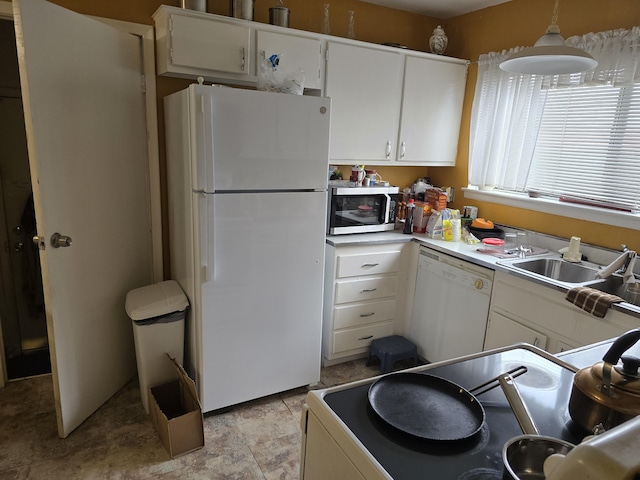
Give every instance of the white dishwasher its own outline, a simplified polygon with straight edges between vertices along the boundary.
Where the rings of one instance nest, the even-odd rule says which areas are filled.
[[[422,246],[420,250],[412,317],[406,337],[417,345],[419,355],[431,362],[439,361],[482,351],[487,323],[494,271],[456,258]]]

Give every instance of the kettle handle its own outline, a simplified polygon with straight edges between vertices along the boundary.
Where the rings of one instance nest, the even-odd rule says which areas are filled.
[[[618,337],[603,357],[603,362],[615,365],[618,361],[624,352],[631,348],[634,344],[640,340],[640,327],[629,331]]]

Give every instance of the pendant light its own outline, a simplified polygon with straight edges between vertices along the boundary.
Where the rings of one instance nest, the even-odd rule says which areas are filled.
[[[526,48],[512,55],[499,65],[502,70],[513,73],[546,75],[580,73],[595,68],[599,63],[586,52],[577,48],[567,46],[564,39],[560,34],[560,30],[557,24],[559,0],[555,0],[555,4],[551,24],[544,35],[537,40],[533,47]]]

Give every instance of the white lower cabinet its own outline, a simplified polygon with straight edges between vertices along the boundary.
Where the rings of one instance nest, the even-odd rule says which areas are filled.
[[[494,280],[489,318],[484,346],[485,350],[520,342],[535,344],[551,353],[557,353],[573,348],[616,337],[627,331],[637,327],[637,319],[611,308],[603,319],[596,317],[565,300],[566,291],[539,284],[505,272],[497,271]]]
[[[356,246],[326,246],[325,291],[323,322],[323,365],[329,365],[364,356],[372,340],[402,332],[407,301],[407,250],[413,246],[409,243]]]
[[[496,312],[492,312],[489,318],[488,323],[487,332],[485,338],[484,349],[486,350],[514,344],[520,342],[525,342],[544,349],[547,349],[547,336],[531,328],[527,327]]]

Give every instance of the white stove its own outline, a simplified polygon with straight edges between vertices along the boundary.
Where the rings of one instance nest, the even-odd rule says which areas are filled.
[[[306,410],[303,416],[303,447],[301,480],[374,479],[406,480],[419,478],[445,480],[501,479],[503,471],[502,447],[510,439],[523,433],[502,390],[498,387],[477,397],[484,407],[486,419],[480,431],[470,439],[453,442],[434,442],[413,437],[391,427],[379,418],[369,405],[368,391],[375,378],[309,393],[306,400]],[[541,434],[563,439],[577,445],[587,433],[571,421],[567,408],[571,391],[575,367],[535,347],[521,344],[406,370],[405,372],[424,373],[439,376],[458,384],[468,390],[518,366],[526,366],[527,372],[514,380]]]

